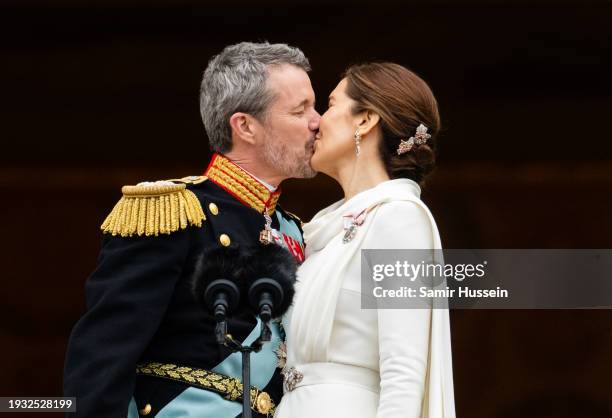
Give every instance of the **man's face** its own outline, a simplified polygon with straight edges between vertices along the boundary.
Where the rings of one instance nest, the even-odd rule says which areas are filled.
[[[310,164],[315,136],[319,125],[320,116],[315,109],[315,97],[309,77],[303,69],[292,65],[270,66],[268,75],[267,86],[275,97],[268,108],[266,116],[262,123],[264,127],[264,137],[260,144],[260,154],[268,166],[275,169],[283,178],[311,178],[316,174]]]

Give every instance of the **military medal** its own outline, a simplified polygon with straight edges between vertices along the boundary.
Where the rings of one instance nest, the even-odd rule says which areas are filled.
[[[343,237],[343,243],[348,243],[353,239],[356,234],[357,228],[357,224],[355,218],[351,215],[344,215],[343,220],[345,233]]]
[[[264,230],[261,231],[259,239],[262,244],[266,245],[270,244],[274,242],[273,238],[273,234],[271,224],[272,224],[272,220],[268,212],[268,208],[265,206],[263,213],[265,219],[265,223]]]
[[[281,369],[284,369],[286,364],[287,352],[286,343],[283,341],[281,341],[278,347],[275,351],[275,352],[277,356],[277,367]]]
[[[357,227],[362,225],[365,220],[367,214],[372,208],[367,208],[356,214],[349,214],[343,215],[343,228],[345,232],[343,239],[343,243],[345,244],[351,241],[355,236],[357,232]]]

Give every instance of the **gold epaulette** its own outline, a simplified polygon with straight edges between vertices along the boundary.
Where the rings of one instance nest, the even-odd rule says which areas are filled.
[[[200,227],[206,218],[199,200],[193,192],[187,189],[186,184],[204,181],[206,177],[190,177],[181,179],[182,183],[176,184],[171,181],[143,182],[135,186],[123,186],[122,191],[123,195],[101,226],[103,232],[116,236],[129,237],[134,235],[157,236],[161,234],[169,234],[185,228],[190,225]]]

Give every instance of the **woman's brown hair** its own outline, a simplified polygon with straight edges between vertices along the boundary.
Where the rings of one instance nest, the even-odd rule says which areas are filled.
[[[366,63],[349,67],[343,76],[347,79],[346,93],[355,103],[353,110],[355,114],[364,111],[370,111],[379,115],[382,134],[379,150],[388,174],[392,178],[409,178],[422,185],[426,176],[433,170],[435,163],[437,137],[440,127],[440,119],[437,102],[428,84],[413,72],[402,66],[394,63]],[[398,155],[397,150],[401,139],[406,140],[415,135],[417,127],[422,123],[426,126],[431,137],[425,144],[416,145],[408,152]]]

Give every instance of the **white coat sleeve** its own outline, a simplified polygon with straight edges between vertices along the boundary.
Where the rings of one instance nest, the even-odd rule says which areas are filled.
[[[428,366],[431,316],[431,309],[405,308],[407,309],[378,309],[378,333],[380,381],[380,399],[376,418],[420,418],[421,414]],[[363,248],[380,249],[433,249],[433,240],[431,224],[425,210],[413,202],[397,201],[384,204],[375,212]]]

